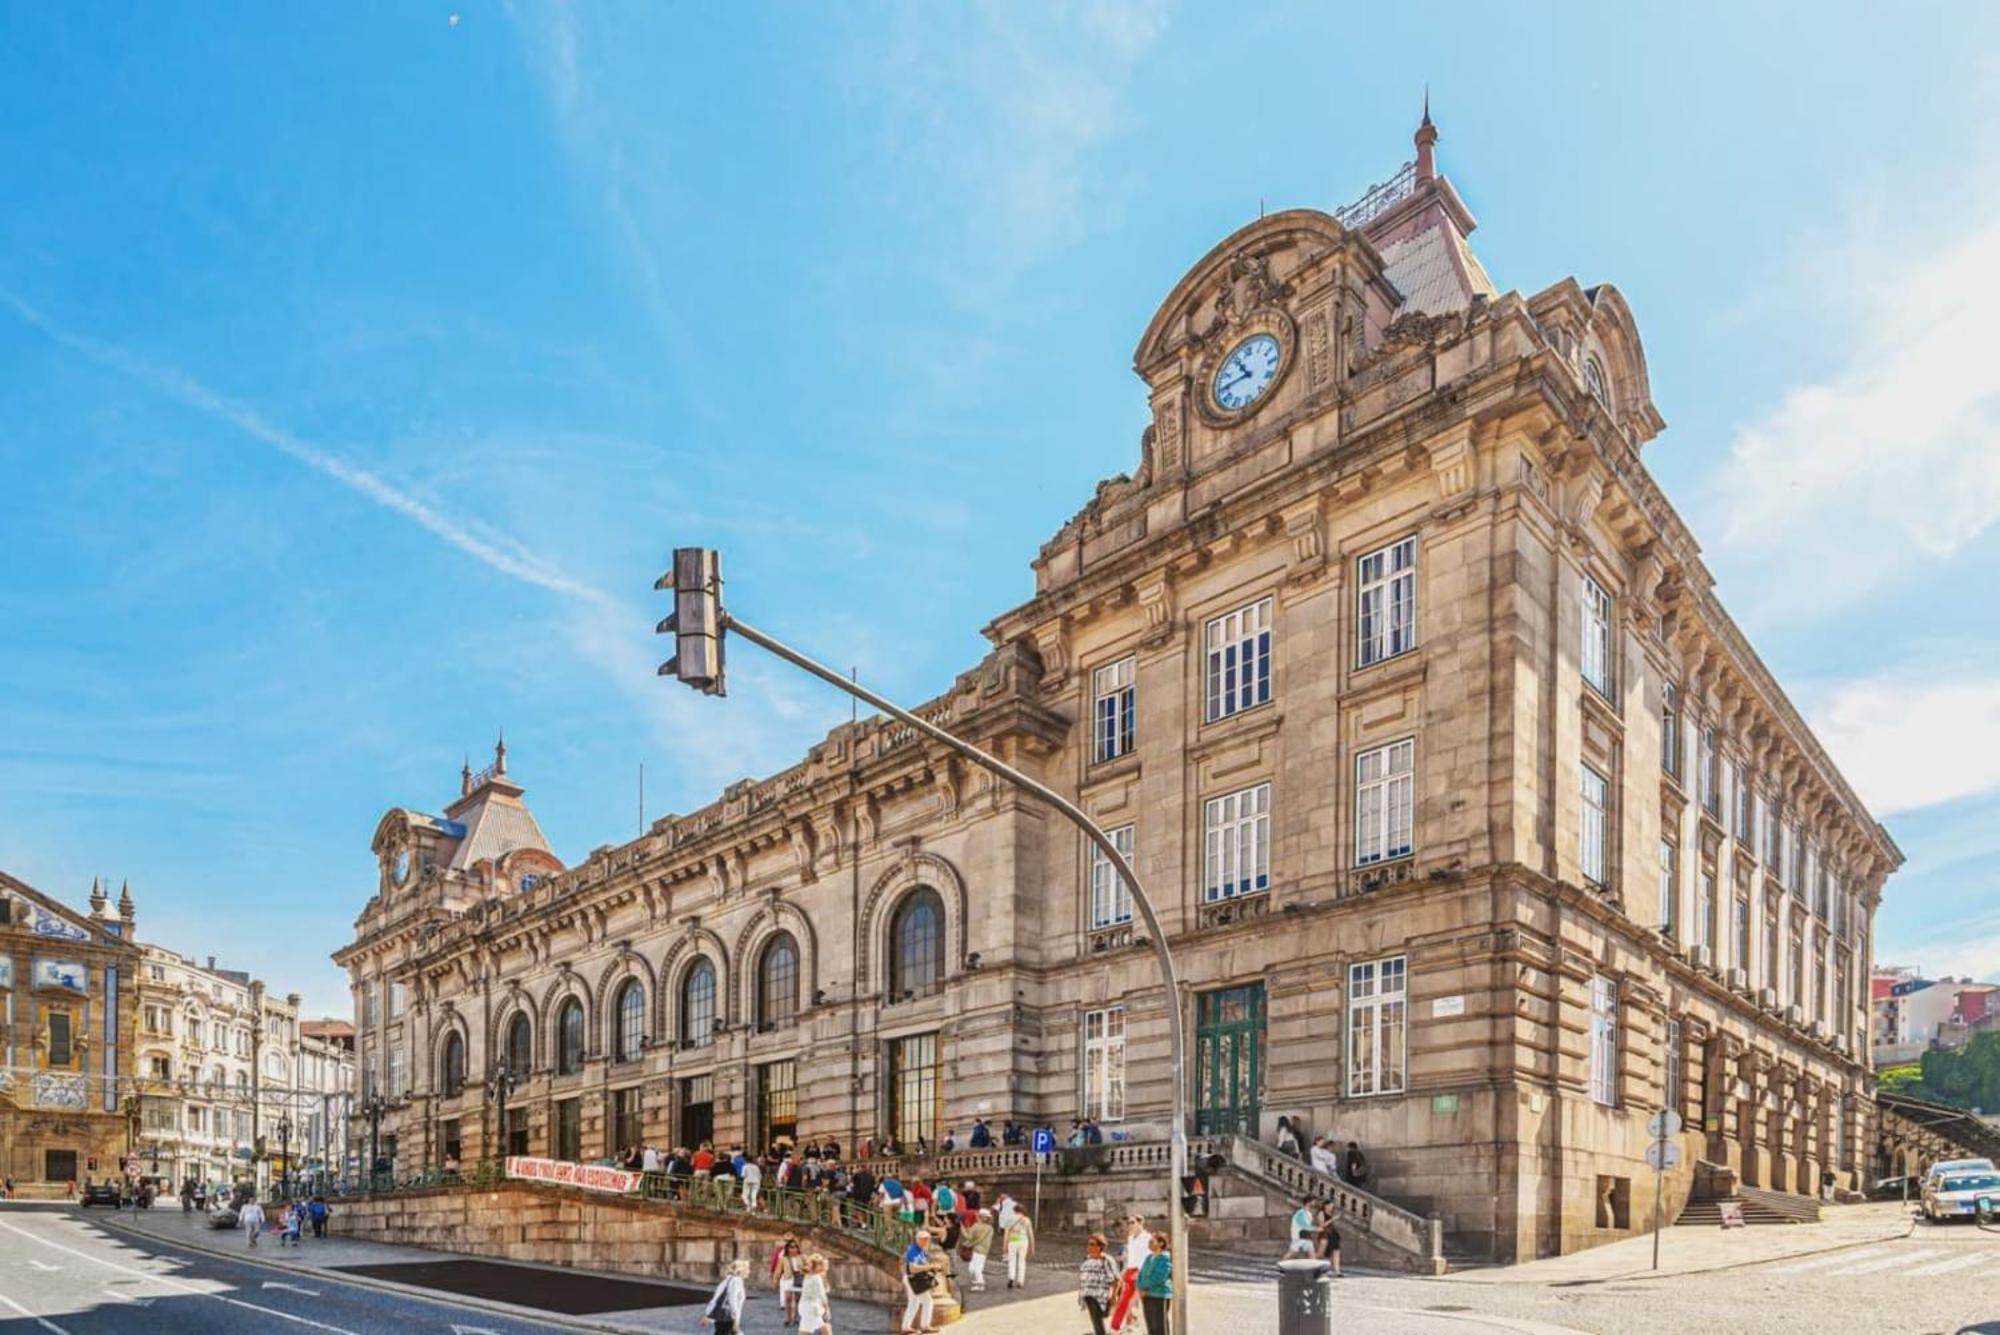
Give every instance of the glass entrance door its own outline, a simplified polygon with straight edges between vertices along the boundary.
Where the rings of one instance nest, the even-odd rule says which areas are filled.
[[[713,1094],[713,1075],[701,1075],[682,1079],[680,1131],[680,1143],[691,1151],[714,1139]]]
[[[1254,1137],[1258,1129],[1266,1000],[1261,982],[1199,994],[1196,1042],[1196,1134],[1239,1134]]]

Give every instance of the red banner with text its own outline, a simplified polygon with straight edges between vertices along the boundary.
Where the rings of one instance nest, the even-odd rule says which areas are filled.
[[[507,1177],[550,1183],[612,1193],[630,1193],[639,1188],[643,1174],[622,1169],[539,1158],[509,1156],[504,1163]]]

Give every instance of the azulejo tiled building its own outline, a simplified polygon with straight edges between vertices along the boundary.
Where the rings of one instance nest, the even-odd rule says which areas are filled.
[[[986,626],[993,650],[922,712],[1072,794],[1125,843],[1159,903],[1186,980],[1196,1131],[1268,1134],[1281,1113],[1370,1148],[1381,1195],[1441,1216],[1457,1247],[1505,1259],[1567,1251],[1644,1226],[1652,1200],[1645,1122],[1662,1105],[1685,1115],[1684,1151],[1781,1191],[1859,1180],[1870,1113],[1866,995],[1873,913],[1898,855],[1717,599],[1693,537],[1645,468],[1660,431],[1636,321],[1616,288],[1563,279],[1530,295],[1497,287],[1469,248],[1473,216],[1437,167],[1428,115],[1411,165],[1346,209],[1265,216],[1220,242],[1174,285],[1141,337],[1134,362],[1153,409],[1132,473],[1110,479],[1036,556],[1034,595]],[[364,1084],[398,1100],[386,1124],[401,1168],[510,1148],[588,1158],[628,1142],[937,1136],[979,1114],[1055,1122],[1083,1113],[1157,1135],[1169,1104],[1163,994],[1115,882],[1062,821],[891,722],[836,727],[796,765],[564,868],[547,849],[501,759],[439,817],[392,810],[375,835],[381,880],[339,959],[353,976]],[[491,1074],[503,1060],[512,1076],[503,1129]]]

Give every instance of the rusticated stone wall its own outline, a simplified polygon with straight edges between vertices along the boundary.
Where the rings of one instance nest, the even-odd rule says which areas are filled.
[[[334,1233],[359,1239],[518,1261],[712,1286],[725,1265],[740,1257],[751,1262],[753,1282],[761,1282],[775,1245],[791,1234],[829,1259],[829,1286],[837,1298],[895,1303],[903,1297],[896,1258],[839,1235],[761,1219],[719,1215],[662,1202],[561,1188],[510,1183],[494,1188],[450,1187],[401,1192],[337,1203],[330,1226]]]

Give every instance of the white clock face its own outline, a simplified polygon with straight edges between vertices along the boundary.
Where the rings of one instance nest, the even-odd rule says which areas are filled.
[[[1213,387],[1214,400],[1223,411],[1236,412],[1247,407],[1263,395],[1274,381],[1280,366],[1281,350],[1278,341],[1272,335],[1259,333],[1245,338],[1230,351],[1216,372]]]
[[[394,860],[392,869],[395,882],[400,885],[407,882],[411,866],[411,859],[408,850],[398,852]]]

